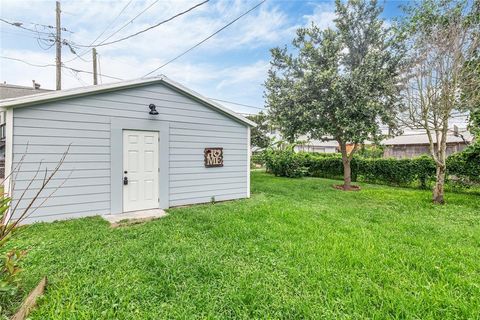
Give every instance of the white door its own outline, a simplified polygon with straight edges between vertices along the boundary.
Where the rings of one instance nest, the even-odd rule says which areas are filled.
[[[159,208],[159,191],[158,148],[159,136],[158,132],[123,130],[123,137],[123,212]]]

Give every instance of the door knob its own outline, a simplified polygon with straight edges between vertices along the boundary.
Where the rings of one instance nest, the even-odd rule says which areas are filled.
[[[128,177],[125,176],[123,179],[123,183],[124,185],[128,185]]]

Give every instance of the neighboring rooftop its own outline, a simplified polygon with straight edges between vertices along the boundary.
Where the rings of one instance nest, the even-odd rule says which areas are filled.
[[[47,89],[40,89],[40,84],[35,82],[35,80],[32,80],[32,86],[23,86],[4,83],[0,83],[0,99],[4,99],[20,97],[30,95],[47,92],[52,91]]]
[[[429,144],[428,135],[424,132],[410,132],[399,136],[384,140],[380,143],[387,146],[392,145],[424,145]],[[473,141],[473,137],[467,129],[463,128],[461,129],[453,130],[447,134],[447,143],[468,143]]]

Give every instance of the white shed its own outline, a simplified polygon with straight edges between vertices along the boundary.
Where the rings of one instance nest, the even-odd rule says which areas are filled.
[[[97,215],[111,214],[208,202],[250,197],[250,128],[255,123],[163,76],[153,78],[58,91],[0,101],[0,108],[6,112],[6,176],[18,164],[23,154],[27,154],[13,184],[5,187],[13,189],[13,200],[18,199],[33,177],[40,163],[43,169],[53,169],[70,143],[70,150],[60,170],[47,188],[52,190],[63,184],[26,222],[49,221]],[[19,209],[25,208],[41,182],[41,178],[37,178],[19,205]]]

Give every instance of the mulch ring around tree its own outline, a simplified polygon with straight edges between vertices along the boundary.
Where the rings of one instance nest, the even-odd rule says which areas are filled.
[[[359,191],[361,190],[360,186],[354,185],[352,185],[347,188],[344,187],[344,185],[333,185],[332,187],[339,190],[346,191]]]

